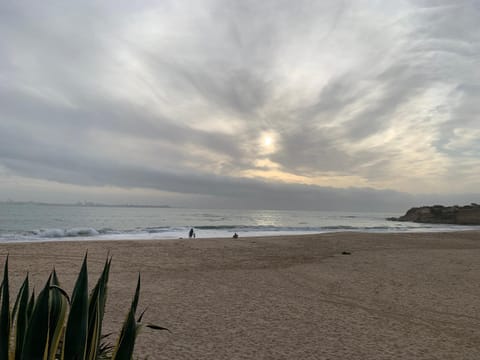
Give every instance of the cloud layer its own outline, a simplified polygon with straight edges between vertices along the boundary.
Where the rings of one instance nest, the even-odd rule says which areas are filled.
[[[57,201],[75,196],[98,197],[112,201],[126,199],[155,202],[165,198],[186,205],[281,208],[395,208],[419,199],[426,201],[477,201],[480,182],[480,34],[476,31],[480,10],[479,1],[402,1],[375,3],[368,1],[212,1],[177,1],[147,2],[139,5],[126,1],[104,4],[97,2],[4,2],[0,4],[0,180],[0,198],[30,198],[40,182],[46,194]]]

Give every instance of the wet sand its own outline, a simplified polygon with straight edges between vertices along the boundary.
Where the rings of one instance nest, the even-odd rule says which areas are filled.
[[[70,293],[87,248],[89,256],[90,286],[96,281],[108,252],[113,256],[105,321],[105,332],[119,331],[134,292],[138,271],[142,273],[142,288],[139,309],[148,308],[144,320],[170,328],[171,333],[146,330],[138,337],[136,353],[140,358],[159,359],[453,359],[480,359],[480,232],[407,234],[382,234],[348,233],[263,238],[121,241],[0,244],[2,260],[10,253],[10,278],[14,294],[28,270],[38,290],[54,265],[63,285]],[[341,255],[345,250],[351,255]]]

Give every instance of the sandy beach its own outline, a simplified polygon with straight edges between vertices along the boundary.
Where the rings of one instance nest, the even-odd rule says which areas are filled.
[[[143,276],[140,309],[147,308],[145,321],[168,327],[172,333],[145,330],[138,338],[136,352],[139,358],[168,359],[480,359],[480,232],[453,232],[448,233],[412,233],[390,234],[346,233],[281,237],[144,241],[63,242],[8,244],[0,244],[2,263],[9,252],[11,285],[15,293],[28,270],[37,290],[46,279],[50,270],[55,266],[63,285],[70,293],[86,250],[89,254],[90,286],[96,281],[108,251],[113,257],[104,332],[119,331],[134,291],[138,271]],[[341,255],[345,250],[351,255]]]

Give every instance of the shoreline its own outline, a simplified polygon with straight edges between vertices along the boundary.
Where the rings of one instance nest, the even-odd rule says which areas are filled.
[[[28,270],[36,290],[42,286],[52,268],[56,268],[61,283],[70,294],[84,255],[88,251],[90,289],[99,275],[107,254],[113,256],[103,333],[119,331],[135,289],[138,272],[143,276],[139,309],[146,309],[145,321],[170,328],[172,334],[144,330],[138,337],[135,356],[159,359],[244,359],[263,358],[286,359],[395,359],[404,358],[427,359],[476,359],[480,357],[480,261],[480,231],[392,233],[343,232],[303,235],[258,237],[151,240],[55,241],[0,244],[0,254],[3,259],[9,254],[10,280],[14,295]],[[344,250],[351,255],[341,255]]]
[[[18,239],[10,240],[0,239],[0,245],[11,244],[57,243],[90,242],[112,242],[135,241],[153,241],[198,240],[211,240],[215,239],[222,240],[231,240],[232,236],[205,236],[207,237],[198,236],[195,238],[188,238],[188,236],[175,238],[169,237],[165,238],[149,237],[145,237],[145,234],[138,234],[137,237],[127,237],[130,235],[119,235],[122,237],[117,237],[114,235],[104,235],[101,239],[97,236],[77,236],[55,237],[41,237],[33,239],[18,240]],[[373,230],[369,231],[349,230],[344,229],[337,231],[331,231],[304,233],[304,232],[295,233],[295,232],[290,233],[284,232],[277,234],[268,233],[264,235],[256,233],[253,235],[248,235],[248,232],[245,233],[239,232],[239,239],[262,238],[272,238],[314,236],[320,236],[330,234],[396,234],[427,234],[450,233],[480,232],[480,226],[464,226],[469,228],[462,229],[447,228],[442,228],[437,230],[433,229],[414,231],[416,230],[380,231]],[[454,225],[457,226],[463,226],[465,225]]]

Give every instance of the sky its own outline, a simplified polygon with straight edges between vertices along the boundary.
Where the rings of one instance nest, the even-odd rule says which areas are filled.
[[[221,208],[398,211],[419,205],[480,202],[480,34],[478,27],[480,0],[434,1],[249,0],[69,1],[4,1],[0,1],[0,200],[63,202],[91,201],[105,203],[168,204],[174,206]]]

